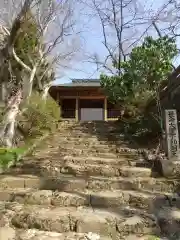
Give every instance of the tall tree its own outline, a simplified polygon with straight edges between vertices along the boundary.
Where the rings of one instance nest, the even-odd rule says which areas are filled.
[[[101,75],[101,83],[103,87],[112,100],[117,102],[120,101],[129,101],[134,98],[138,98],[139,100],[148,94],[154,95],[155,94],[160,83],[166,79],[168,75],[173,70],[172,62],[173,58],[177,55],[178,52],[176,44],[174,39],[166,36],[156,39],[151,38],[153,37],[146,37],[142,45],[134,48],[130,54],[128,59],[123,62],[118,62],[119,60],[115,61],[114,65],[115,69],[120,67],[121,71],[121,75],[117,74],[112,76]]]
[[[39,51],[39,47],[43,48],[43,44],[45,49],[45,45],[42,41],[40,37],[39,28],[38,24],[35,18],[31,12],[28,12],[21,21],[21,28],[17,38],[14,45],[15,52],[26,65],[33,67],[32,58],[34,62],[40,60],[42,56],[40,52]],[[43,91],[43,87],[50,82],[54,81],[55,77],[53,71],[53,66],[48,66],[51,65],[47,60],[45,56],[41,61],[37,70],[35,76],[33,83],[33,87],[35,90],[40,92]],[[12,67],[17,70],[19,71],[23,71],[24,70],[22,66],[18,64],[16,60],[12,59],[14,64]],[[52,73],[49,77],[49,73],[45,71],[50,67]],[[41,78],[41,81],[38,80]]]
[[[79,49],[75,49],[74,45],[65,48],[73,38],[71,37],[76,34],[73,29],[74,23],[72,20],[73,13],[71,4],[69,0],[65,0],[58,2],[51,0],[47,4],[43,4],[48,1],[39,0],[24,0],[19,5],[18,13],[12,20],[12,24],[9,28],[6,25],[2,26],[7,35],[6,43],[0,51],[0,74],[1,84],[6,83],[5,87],[7,92],[6,105],[3,114],[3,120],[0,126],[0,139],[3,144],[10,147],[12,146],[12,142],[15,132],[15,125],[17,117],[20,112],[20,104],[31,95],[33,86],[39,87],[43,91],[45,98],[52,82],[51,81],[43,85],[45,75],[54,80],[52,70],[51,70],[54,65],[62,64],[66,59],[70,60]],[[14,1],[6,1],[7,9]],[[27,41],[31,41],[32,50],[28,44],[27,46]],[[38,31],[36,31],[36,24],[37,22]],[[13,68],[17,63],[17,69]],[[56,32],[54,30],[56,26]],[[32,37],[28,37],[32,34]],[[34,33],[36,37],[34,39]],[[42,72],[43,67],[44,71]]]

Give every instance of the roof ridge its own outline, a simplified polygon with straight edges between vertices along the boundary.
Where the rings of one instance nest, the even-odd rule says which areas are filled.
[[[98,79],[89,79],[91,78],[87,79],[83,78],[81,79],[72,79],[72,83],[76,83],[87,82],[100,82],[100,80]]]

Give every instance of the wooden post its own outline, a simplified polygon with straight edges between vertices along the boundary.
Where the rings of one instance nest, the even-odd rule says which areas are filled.
[[[57,91],[56,94],[56,102],[58,105],[60,109],[60,113],[59,120],[62,120],[62,110],[63,112],[61,103],[60,98],[59,91]]]
[[[79,100],[80,99],[76,98],[76,103],[75,116],[76,121],[79,121]]]
[[[165,110],[165,117],[166,129],[167,147],[167,154],[169,159],[173,158],[171,157],[176,157],[178,156],[179,148],[179,135],[178,130],[177,117],[177,113],[175,109],[171,109],[173,110]]]
[[[104,101],[104,120],[107,121],[107,98],[105,98]]]
[[[59,105],[59,103],[60,99],[59,92],[58,90],[56,93],[56,100]]]

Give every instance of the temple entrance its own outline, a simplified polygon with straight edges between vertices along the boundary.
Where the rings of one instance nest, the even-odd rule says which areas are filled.
[[[76,101],[76,99],[62,99],[61,102],[61,117],[65,119],[74,119],[75,117]]]
[[[103,121],[104,119],[104,99],[80,99],[79,102],[79,120],[82,121]]]

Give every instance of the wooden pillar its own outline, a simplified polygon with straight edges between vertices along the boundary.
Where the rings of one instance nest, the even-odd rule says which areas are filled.
[[[56,102],[58,105],[60,109],[60,113],[59,120],[63,119],[62,118],[62,110],[63,112],[62,107],[60,100],[59,90],[58,92],[57,90],[56,95]]]
[[[79,100],[80,99],[76,98],[76,103],[75,116],[76,121],[79,121]]]
[[[107,121],[107,98],[105,98],[104,101],[104,120]]]
[[[56,93],[56,100],[59,105],[59,103],[60,99],[59,92],[58,90]]]

